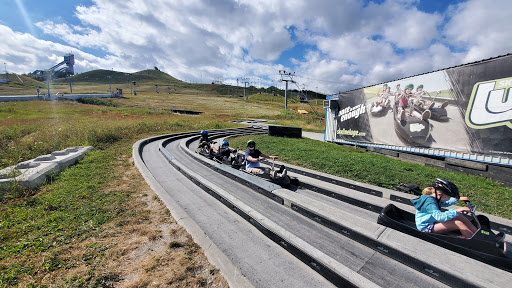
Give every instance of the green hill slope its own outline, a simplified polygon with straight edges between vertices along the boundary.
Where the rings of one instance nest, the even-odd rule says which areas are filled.
[[[164,84],[175,83],[181,83],[181,81],[164,72],[157,70],[145,70],[133,73],[128,73],[101,69],[86,72],[73,76],[73,83],[89,83],[102,84],[115,83],[125,83],[133,81],[142,82],[146,82],[150,81],[157,84],[160,83]],[[55,83],[64,83],[69,80],[62,78],[52,81]]]
[[[7,84],[2,83],[2,86],[11,87],[23,87],[21,86],[30,87],[46,87],[46,83],[35,80],[29,77],[23,75],[19,75],[10,73],[11,74],[5,75],[7,74],[0,74],[0,78],[9,80],[9,83],[5,83]]]

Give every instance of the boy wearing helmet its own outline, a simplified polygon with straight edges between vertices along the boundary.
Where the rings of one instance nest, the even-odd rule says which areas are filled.
[[[200,133],[200,137],[199,142],[198,149],[204,150],[208,153],[217,153],[217,149],[211,145],[214,142],[210,140],[209,141],[208,131],[206,130],[202,130]]]
[[[378,98],[377,101],[371,103],[371,108],[373,108],[375,106],[379,106],[379,105],[384,108],[385,107],[389,104],[389,96],[391,95],[390,88],[387,84],[384,84],[382,92],[378,94],[377,95]]]
[[[434,107],[435,103],[434,101],[430,101],[423,99],[423,96],[430,95],[426,90],[425,92],[423,85],[419,85],[415,93],[415,98],[417,99],[414,104],[416,104],[424,107],[424,109],[431,109]],[[440,106],[440,108],[445,108],[449,104],[448,101],[444,101]]]
[[[405,90],[401,93],[398,95],[397,100],[399,103],[399,107],[398,112],[400,116],[400,120],[405,120],[405,115],[408,111],[410,115],[409,109],[407,109],[409,106],[409,99],[412,95],[413,84],[409,84],[405,86]]]
[[[423,91],[424,87],[421,83],[417,88],[415,93],[414,94],[414,104],[422,107],[425,109],[432,109],[434,106],[435,102],[423,99],[423,96],[430,95],[429,93],[424,90]]]
[[[412,92],[414,86],[412,83],[407,85],[406,84],[404,92],[399,95],[397,100],[399,103],[399,108],[398,110],[400,122],[405,120],[406,112],[409,116],[413,116],[413,112],[409,104],[409,99],[415,95]],[[426,121],[427,120],[429,119],[431,115],[430,110],[425,110],[418,118]]]
[[[228,161],[231,155],[234,151],[235,150],[230,149],[229,146],[229,142],[225,140],[221,143],[221,144],[218,150],[218,153],[215,154],[214,157],[219,160],[222,161]]]
[[[249,140],[247,143],[248,150],[245,154],[246,164],[246,171],[253,174],[264,174],[264,168],[260,166],[260,160],[267,158],[273,159],[277,159],[277,156],[268,156],[264,154],[259,150],[255,148],[256,144],[254,140]],[[282,178],[286,176],[286,170],[283,164],[280,170],[276,173],[280,173]],[[272,178],[275,178],[275,175],[271,175]]]
[[[470,211],[469,207],[461,207],[454,209],[450,209],[444,212],[439,209],[442,207],[448,207],[460,200],[465,201],[469,201],[468,197],[459,197],[459,192],[457,186],[448,180],[440,179],[436,179],[432,184],[432,186],[424,189],[421,197],[411,200],[416,210],[415,218],[417,230],[428,233],[432,232],[440,234],[445,234],[452,231],[459,231],[464,238],[471,238],[478,229],[461,213]]]

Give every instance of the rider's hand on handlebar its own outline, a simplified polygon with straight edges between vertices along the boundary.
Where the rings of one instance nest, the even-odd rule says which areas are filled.
[[[463,202],[469,201],[469,198],[467,197],[461,197],[460,196],[459,201],[465,201]]]
[[[459,207],[461,208],[457,208],[456,211],[458,213],[469,214],[471,211],[469,207]]]

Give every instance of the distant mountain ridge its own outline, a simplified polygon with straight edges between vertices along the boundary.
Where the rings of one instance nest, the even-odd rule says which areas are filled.
[[[150,81],[157,84],[159,83],[163,83],[167,84],[172,83],[180,83],[184,82],[173,77],[166,73],[159,70],[149,69],[137,72],[132,73],[128,73],[109,70],[101,69],[97,70],[93,70],[72,76],[73,83],[85,82],[102,84],[115,83],[125,83],[133,81],[139,81],[143,82]],[[54,83],[66,82],[69,80],[62,78],[53,80]]]

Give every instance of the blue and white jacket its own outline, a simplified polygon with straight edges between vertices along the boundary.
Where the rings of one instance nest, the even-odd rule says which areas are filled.
[[[417,229],[422,231],[431,224],[440,222],[444,222],[455,218],[458,214],[455,209],[451,209],[444,212],[442,212],[438,206],[436,198],[430,195],[423,195],[416,199],[411,200],[416,210],[415,220]],[[447,201],[441,201],[440,204],[441,207],[448,207],[456,203],[458,199],[452,197]]]

